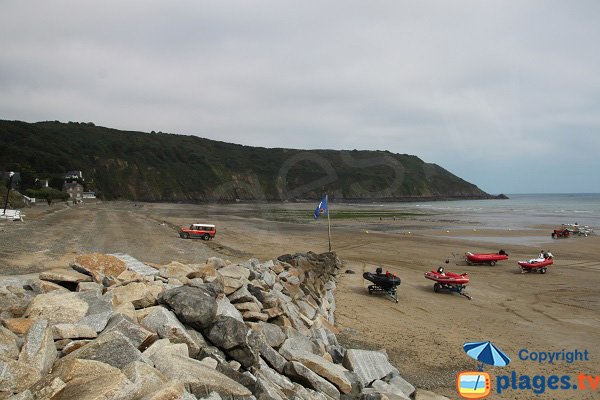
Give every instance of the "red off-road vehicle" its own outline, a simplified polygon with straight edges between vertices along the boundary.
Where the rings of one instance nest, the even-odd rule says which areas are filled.
[[[179,234],[181,238],[189,239],[192,238],[200,238],[205,240],[209,240],[214,238],[216,231],[215,225],[207,224],[193,224],[188,227],[180,227]]]

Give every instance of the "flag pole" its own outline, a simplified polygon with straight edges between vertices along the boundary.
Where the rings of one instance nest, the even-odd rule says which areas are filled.
[[[328,234],[329,248],[329,252],[331,252],[331,232],[329,212],[329,207],[330,207],[328,199],[328,195],[326,194],[327,213],[328,225]]]

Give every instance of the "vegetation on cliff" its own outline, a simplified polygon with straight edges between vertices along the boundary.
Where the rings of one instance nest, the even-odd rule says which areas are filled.
[[[414,155],[396,154],[386,151],[365,151],[301,150],[244,146],[196,137],[163,133],[123,131],[96,126],[91,123],[80,123],[0,121],[0,169],[21,172],[21,189],[35,188],[35,179],[48,179],[57,189],[62,175],[69,170],[83,170],[87,188],[95,190],[102,199],[125,199],[145,201],[176,201],[185,202],[259,200],[277,201],[320,198],[325,189],[331,197],[339,199],[391,201],[417,199],[471,199],[490,198],[488,194],[437,165],[426,163]]]

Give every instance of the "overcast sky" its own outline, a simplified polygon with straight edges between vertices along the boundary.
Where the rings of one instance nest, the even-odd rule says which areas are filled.
[[[600,1],[574,1],[347,1],[147,1],[50,1],[2,0],[0,7],[0,118],[32,122],[50,120],[91,122],[112,128],[190,134],[224,141],[266,147],[373,149],[412,154],[441,166],[491,193],[574,192],[600,192]]]

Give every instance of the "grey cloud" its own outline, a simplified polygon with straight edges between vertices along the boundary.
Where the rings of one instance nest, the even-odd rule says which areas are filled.
[[[269,147],[380,149],[414,154],[443,166],[494,193],[494,181],[511,182],[515,191],[530,183],[533,188],[547,170],[531,167],[527,177],[513,165],[527,167],[526,158],[536,149],[551,158],[568,152],[592,160],[600,149],[598,108],[600,104],[600,54],[596,49],[600,33],[600,3],[593,1],[474,2],[470,1],[333,1],[329,2],[245,1],[74,1],[32,2],[11,0],[3,2],[0,23],[0,118],[34,121],[47,119],[92,121],[102,125],[124,129],[159,130]],[[563,174],[555,174],[555,191],[572,190],[572,180]],[[600,191],[600,185],[590,177],[596,186],[585,191]],[[501,189],[511,191],[510,182]]]

